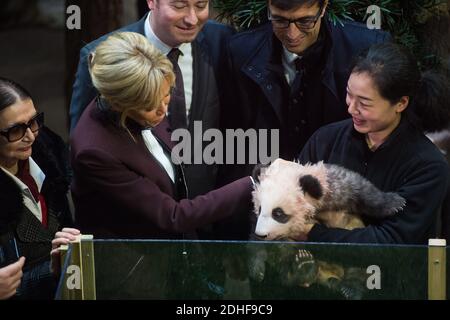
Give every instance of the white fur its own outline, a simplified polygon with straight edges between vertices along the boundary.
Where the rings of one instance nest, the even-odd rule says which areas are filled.
[[[264,171],[262,171],[259,180],[260,182],[253,193],[254,205],[254,209],[258,217],[255,233],[259,236],[265,236],[268,241],[282,237],[291,237],[302,233],[305,223],[313,223],[318,201],[304,194],[299,185],[299,180],[301,176],[310,174],[317,178],[320,182],[324,192],[328,192],[328,187],[326,169],[322,162],[315,165],[309,165],[303,166],[298,163],[285,161],[278,159]],[[290,214],[291,218],[289,222],[285,224],[280,223],[272,218],[272,210],[278,207],[282,208],[286,214]]]

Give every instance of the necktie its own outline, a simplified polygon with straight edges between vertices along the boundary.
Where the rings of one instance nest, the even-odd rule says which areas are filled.
[[[303,104],[304,78],[305,71],[302,65],[302,59],[300,58],[295,59],[296,75],[290,89],[289,117],[288,119],[289,127],[292,131],[291,132],[297,141],[300,137],[304,137],[305,135],[306,114],[305,105]]]
[[[181,53],[181,51],[177,48],[173,48],[167,55],[168,59],[172,62],[174,71],[176,78],[175,87],[171,96],[171,100],[169,104],[169,117],[168,115],[169,122],[173,130],[180,128],[186,128],[188,124],[186,112],[186,104],[183,79],[182,75],[181,70],[178,64],[178,59]]]
[[[303,70],[302,65],[301,58],[297,58],[294,62],[295,63],[296,71],[296,75],[291,85],[291,97],[295,97],[298,96],[299,93],[301,88],[302,79],[304,72],[304,68]]]

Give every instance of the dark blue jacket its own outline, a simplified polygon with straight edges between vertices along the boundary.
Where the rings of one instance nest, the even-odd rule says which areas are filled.
[[[282,48],[281,43],[274,35],[270,23],[253,30],[234,35],[230,40],[229,49],[230,66],[232,71],[232,81],[235,86],[231,95],[233,99],[224,110],[223,119],[223,127],[232,128],[280,129],[280,156],[290,161],[296,156],[308,139],[319,127],[332,122],[344,119],[348,117],[345,99],[347,82],[350,72],[349,68],[352,59],[357,53],[373,44],[386,41],[390,39],[389,33],[377,30],[370,30],[363,24],[351,22],[345,22],[343,26],[339,24],[335,25],[324,18],[321,33],[325,34],[326,45],[324,51],[324,58],[318,70],[313,70],[310,78],[305,80],[307,86],[301,106],[307,113],[306,121],[302,121],[298,126],[291,128],[289,115],[286,111],[286,107],[289,103],[289,86],[285,78],[281,60]]]

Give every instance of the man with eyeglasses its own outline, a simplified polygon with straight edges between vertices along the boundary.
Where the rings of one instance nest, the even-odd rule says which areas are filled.
[[[348,117],[345,101],[346,87],[351,59],[361,50],[375,43],[384,42],[390,38],[388,34],[379,30],[370,30],[363,24],[346,21],[335,25],[327,19],[326,12],[329,0],[268,0],[268,23],[256,29],[237,34],[231,38],[229,45],[229,56],[233,87],[233,92],[229,96],[233,98],[224,111],[224,127],[231,128],[280,129],[279,151],[281,157],[287,160],[293,160],[314,131],[324,124],[344,119]],[[234,166],[226,176],[231,180],[251,171],[252,165]]]

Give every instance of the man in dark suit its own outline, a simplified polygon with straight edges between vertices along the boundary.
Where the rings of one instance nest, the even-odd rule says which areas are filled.
[[[182,86],[177,85],[176,91],[181,88],[183,92],[175,95],[181,99],[175,99],[172,95],[172,101],[169,107],[169,120],[171,120],[171,130],[180,127],[179,123],[175,125],[175,112],[181,109],[187,118],[183,127],[187,128],[193,137],[194,130],[194,121],[202,121],[203,131],[219,127],[219,115],[221,95],[218,89],[225,86],[221,78],[224,73],[222,69],[225,64],[225,44],[227,40],[234,32],[233,28],[211,21],[207,21],[209,14],[209,0],[199,0],[174,1],[166,0],[147,0],[150,12],[138,22],[120,29],[120,31],[131,31],[145,35],[149,41],[170,58],[169,54],[175,49],[180,50],[178,60],[174,63],[174,70],[177,66],[182,75],[177,75],[182,81]],[[100,42],[106,39],[107,35],[90,43],[81,49],[80,60],[76,78],[74,85],[70,109],[71,129],[73,130],[84,109],[98,94],[93,86],[89,75],[87,62],[89,54],[93,51]],[[213,189],[216,184],[217,166],[202,164],[186,164],[185,171],[190,198],[203,194]],[[177,101],[176,108],[172,105]]]
[[[319,127],[328,123],[348,118],[347,107],[345,103],[346,87],[351,60],[357,53],[375,43],[383,42],[389,39],[389,35],[379,30],[369,30],[366,25],[350,22],[335,25],[328,20],[326,14],[328,0],[268,0],[268,13],[270,22],[256,29],[235,35],[230,39],[229,49],[232,83],[237,85],[231,89],[233,94],[229,96],[237,100],[228,103],[223,115],[224,127],[230,128],[279,129],[280,136],[279,147],[280,156],[287,160],[294,160],[308,139]],[[251,171],[252,165],[241,165],[226,170],[225,180],[230,181]]]

